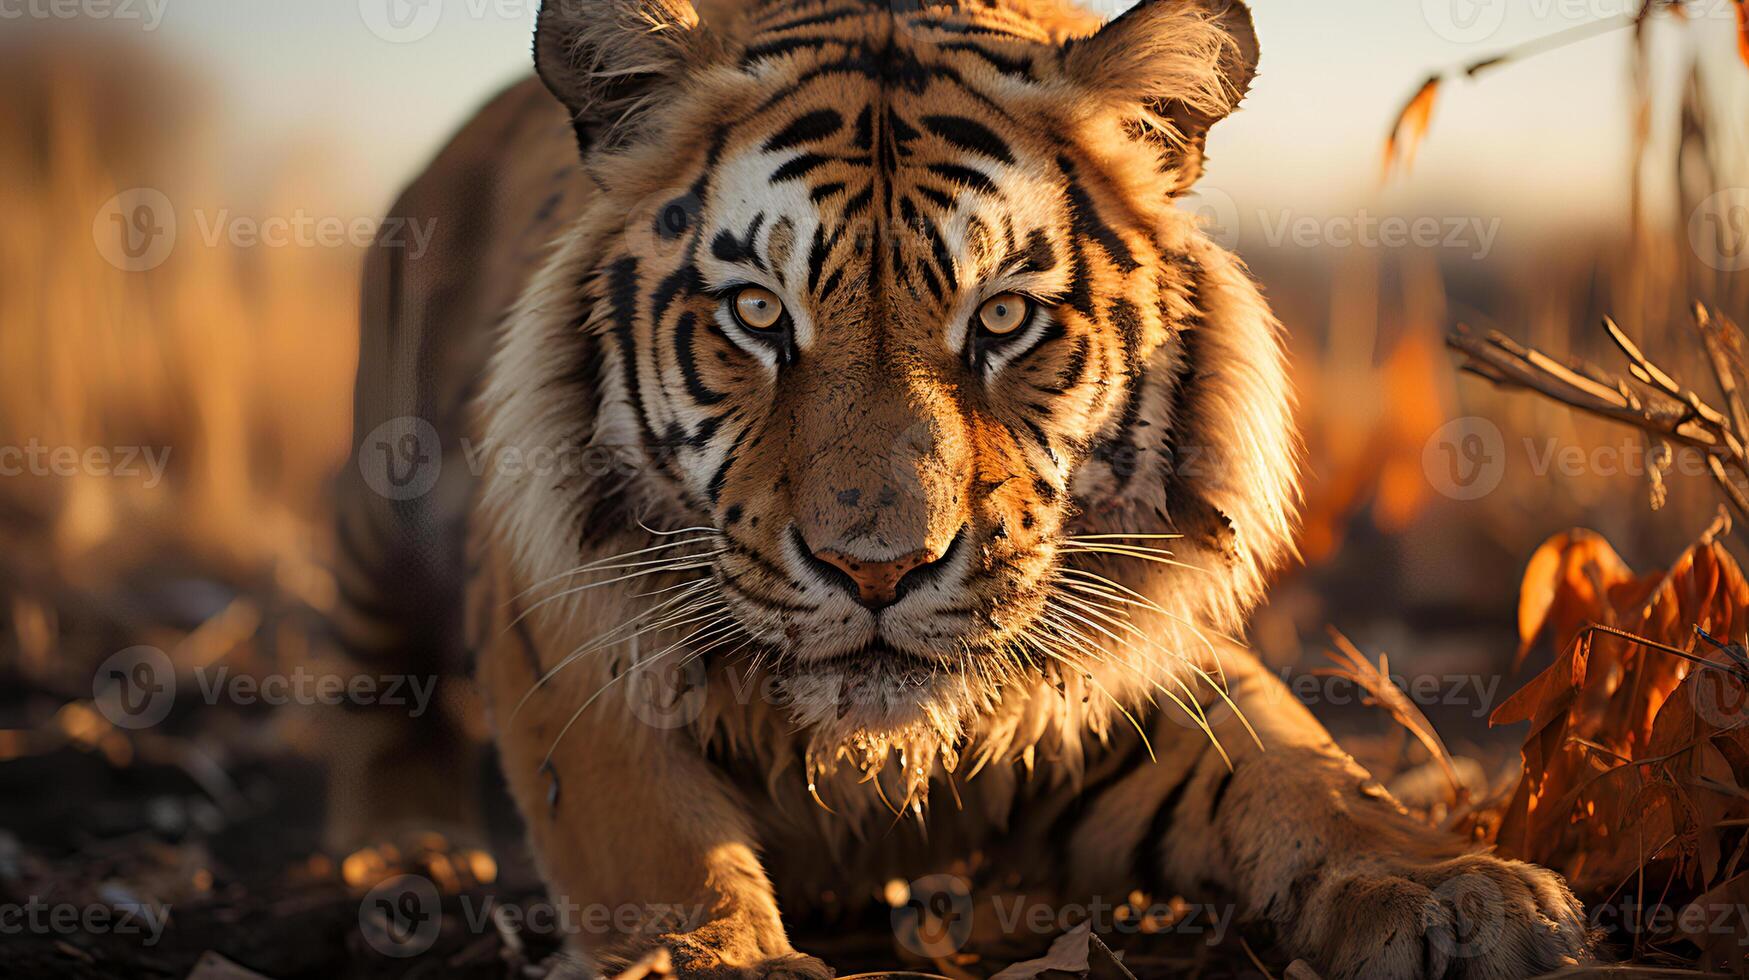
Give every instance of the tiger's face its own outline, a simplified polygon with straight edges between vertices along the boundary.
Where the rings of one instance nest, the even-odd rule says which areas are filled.
[[[1077,668],[1050,621],[1067,550],[1103,528],[1165,532],[1170,509],[1197,518],[1190,496],[1167,507],[1173,455],[1182,449],[1208,248],[1171,200],[1198,175],[1204,132],[1242,96],[1255,55],[1248,14],[1236,3],[1155,0],[1087,39],[1085,21],[1034,0],[959,6],[847,0],[753,4],[736,34],[717,33],[679,0],[573,0],[544,9],[536,53],[547,84],[571,106],[602,195],[573,326],[601,341],[592,439],[637,446],[649,465],[637,481],[576,511],[584,524],[616,510],[649,519],[649,500],[663,501],[659,520],[711,529],[710,574],[738,630],[795,690],[802,719],[866,728],[908,725],[998,693],[1003,684]],[[1089,617],[1058,601],[1058,616]]]

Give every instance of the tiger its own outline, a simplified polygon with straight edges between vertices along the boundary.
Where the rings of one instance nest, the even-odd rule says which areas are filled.
[[[681,978],[831,977],[832,965],[793,946],[786,924],[827,900],[862,900],[980,862],[1029,894],[1065,903],[1147,894],[1220,896],[1246,927],[1329,978],[1522,978],[1592,956],[1582,907],[1558,875],[1428,827],[1359,766],[1239,639],[1271,576],[1293,558],[1302,476],[1283,330],[1245,266],[1179,205],[1202,175],[1208,132],[1248,94],[1260,56],[1251,14],[1240,0],[1145,0],[1109,21],[1059,0],[546,0],[535,19],[534,73],[481,108],[391,210],[436,230],[424,254],[382,241],[366,261],[353,468],[338,491],[342,633],[353,656],[378,665],[463,664],[451,702],[478,697],[537,867],[553,899],[581,908],[650,910],[569,937],[570,952],[595,976],[662,954]],[[394,807],[465,820],[473,748],[458,708],[406,725],[358,714],[331,804],[335,826],[380,827]]]

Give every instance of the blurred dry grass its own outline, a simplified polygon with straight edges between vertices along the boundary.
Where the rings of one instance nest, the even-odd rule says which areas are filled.
[[[0,122],[0,324],[0,441],[9,445],[147,447],[170,450],[169,479],[154,489],[143,479],[27,475],[0,481],[0,530],[9,565],[87,583],[171,549],[239,571],[315,552],[323,516],[323,489],[347,443],[355,337],[358,254],[349,249],[209,247],[193,212],[288,213],[301,206],[322,213],[323,175],[287,170],[264,200],[244,196],[259,180],[233,181],[204,151],[211,121],[198,80],[179,77],[128,47],[86,40],[75,45],[9,45],[0,60],[0,86],[8,93]],[[156,188],[176,204],[180,226],[176,248],[164,265],[141,273],[116,268],[97,247],[93,225],[107,201],[122,190]]]

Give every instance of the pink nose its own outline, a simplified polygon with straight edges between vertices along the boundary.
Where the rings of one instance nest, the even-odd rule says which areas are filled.
[[[924,549],[890,561],[869,561],[832,550],[814,551],[814,557],[844,572],[857,587],[859,603],[877,610],[890,606],[896,601],[899,582],[910,572],[934,563],[940,557]]]

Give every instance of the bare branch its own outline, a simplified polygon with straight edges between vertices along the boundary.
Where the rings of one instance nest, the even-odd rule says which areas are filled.
[[[1447,338],[1448,345],[1466,356],[1461,368],[1503,387],[1527,389],[1591,415],[1636,427],[1653,440],[1681,444],[1705,453],[1712,476],[1729,504],[1744,518],[1749,518],[1749,498],[1732,472],[1749,480],[1749,454],[1745,453],[1743,437],[1749,430],[1749,410],[1745,407],[1731,345],[1737,338],[1734,325],[1728,334],[1707,308],[1696,305],[1696,316],[1718,385],[1725,397],[1729,415],[1713,407],[1650,359],[1613,320],[1606,318],[1602,327],[1630,364],[1631,380],[1581,360],[1563,362],[1537,349],[1526,347],[1495,331],[1480,337],[1460,324]]]

